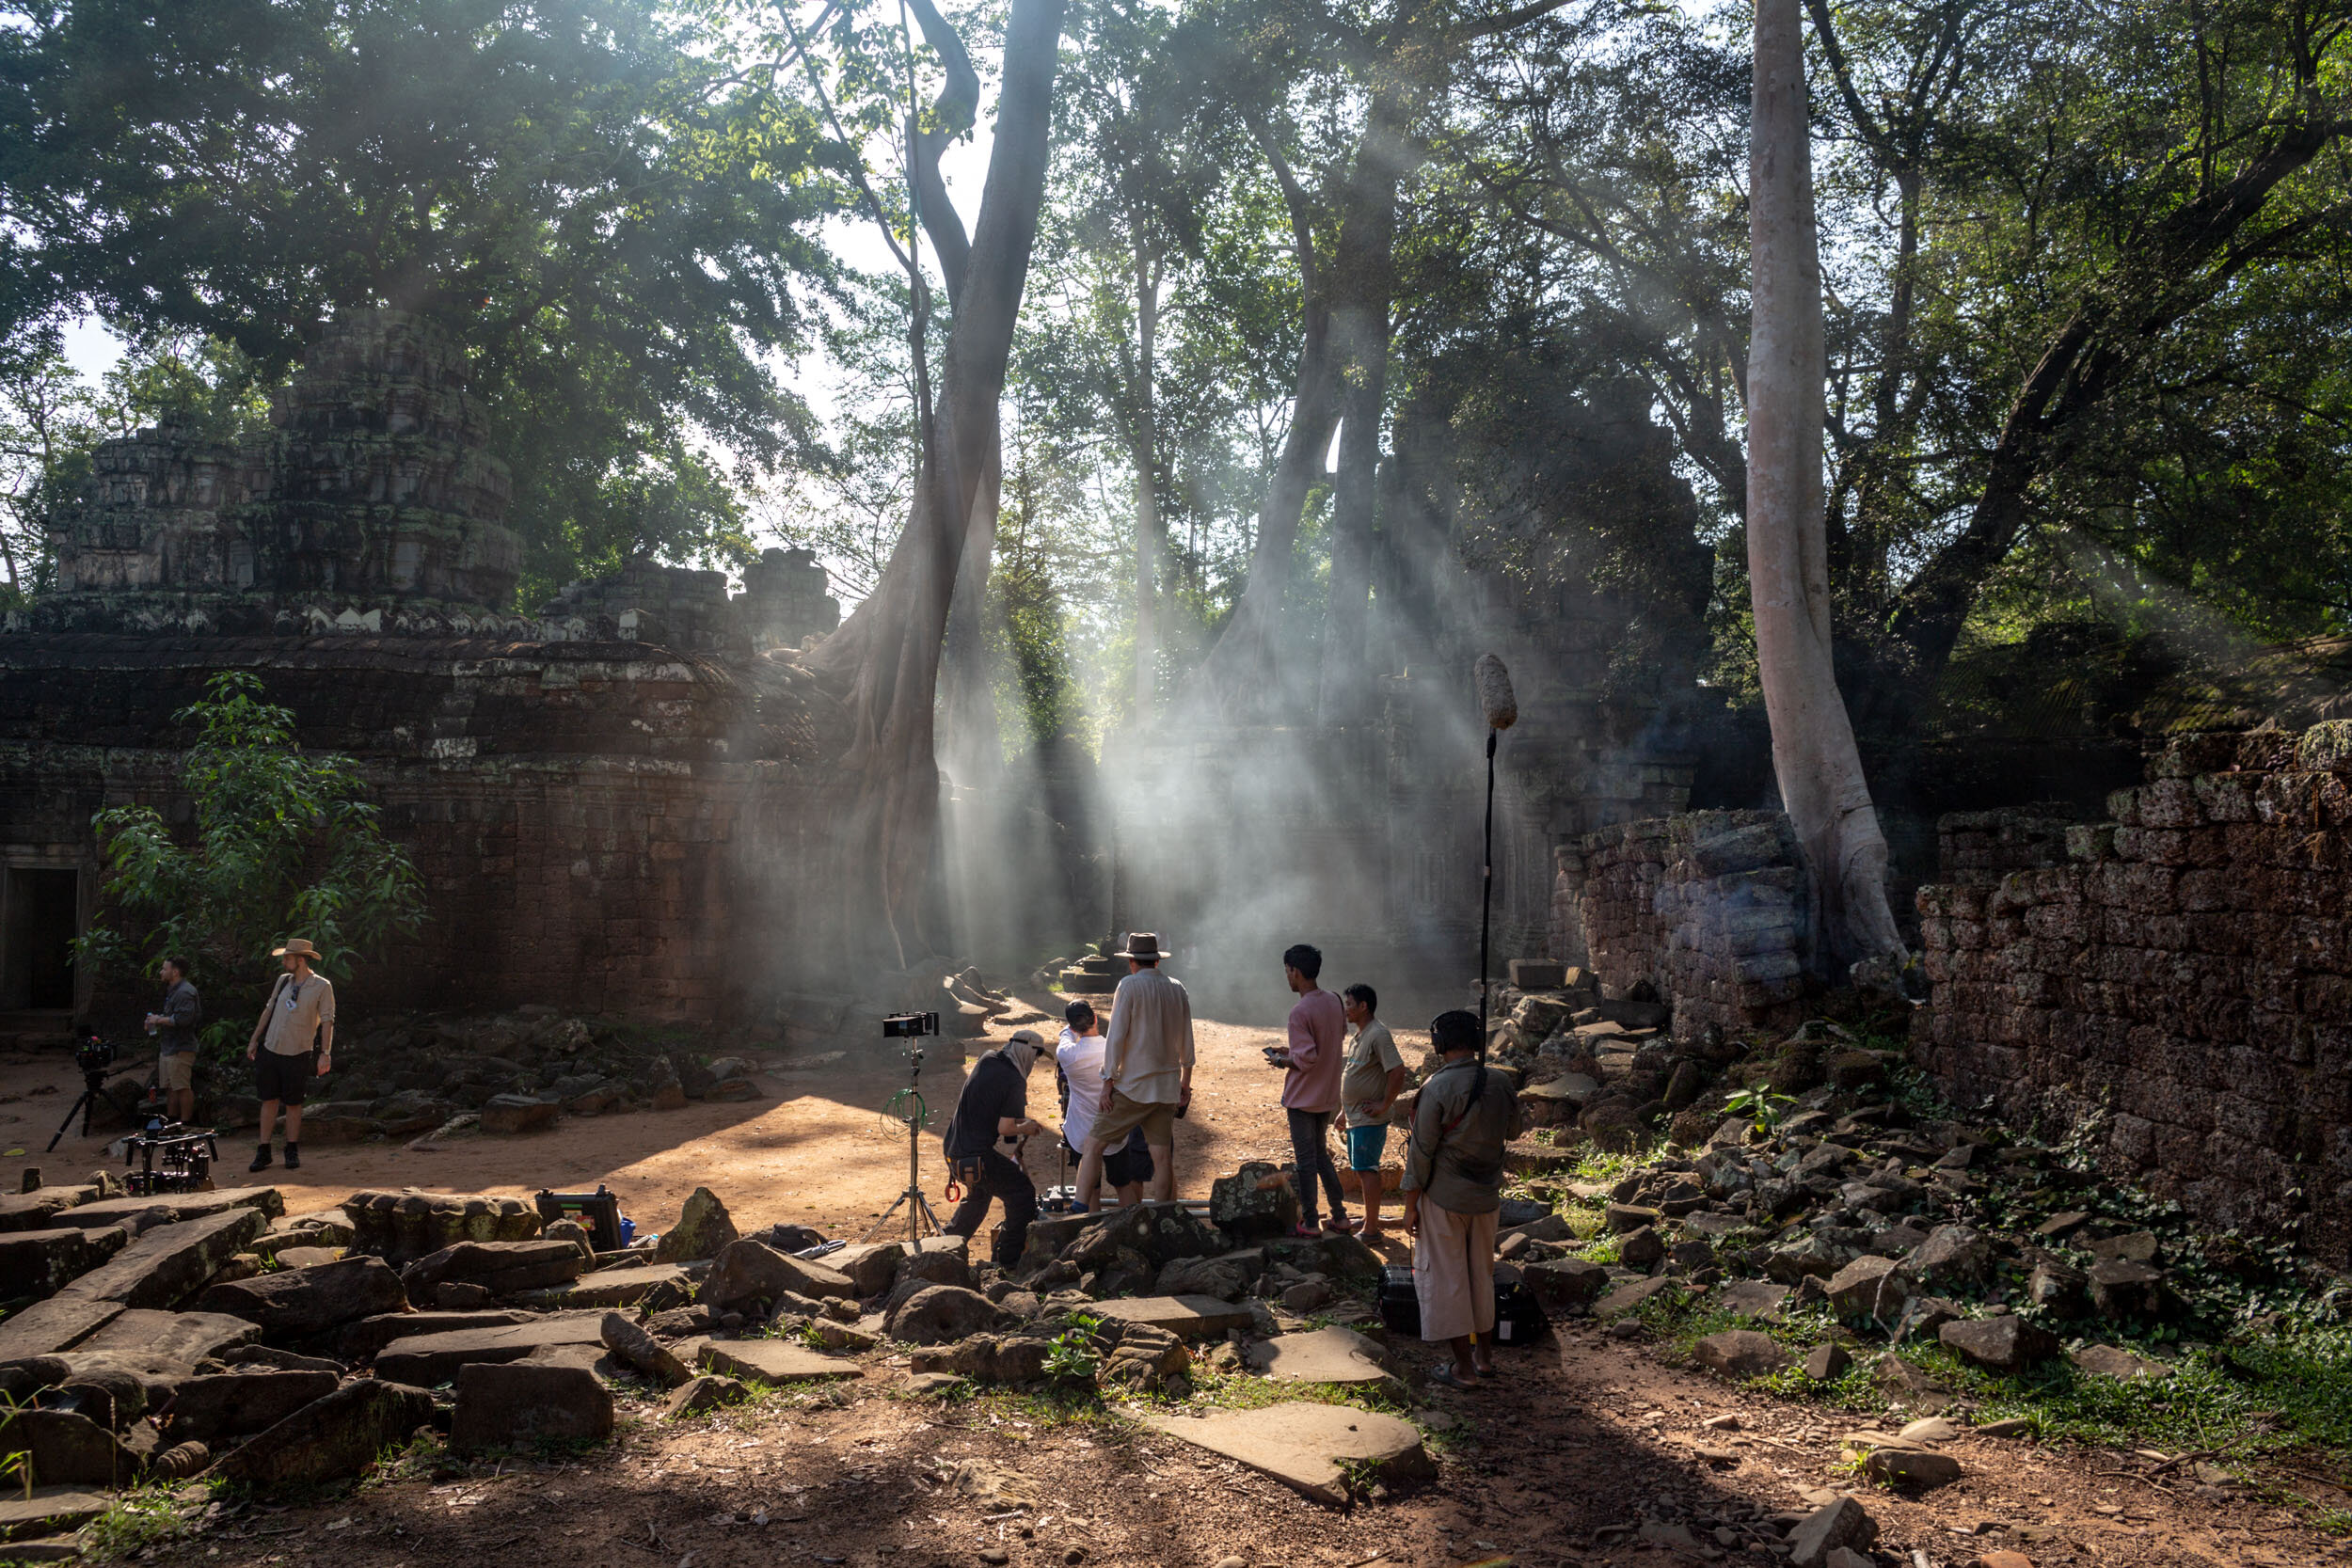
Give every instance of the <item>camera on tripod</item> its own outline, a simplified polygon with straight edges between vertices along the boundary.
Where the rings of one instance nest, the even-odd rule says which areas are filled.
[[[940,1014],[933,1011],[886,1015],[882,1022],[883,1037],[914,1039],[940,1034]]]
[[[102,1076],[113,1067],[118,1055],[117,1046],[98,1035],[95,1030],[86,1028],[77,1036],[74,1057],[76,1067],[87,1079]]]

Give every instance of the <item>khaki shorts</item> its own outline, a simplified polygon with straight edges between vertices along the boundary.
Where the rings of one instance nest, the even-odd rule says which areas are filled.
[[[159,1053],[159,1084],[166,1092],[191,1090],[193,1086],[193,1078],[198,1053],[191,1051]]]
[[[1119,1146],[1135,1128],[1142,1127],[1147,1146],[1167,1147],[1172,1145],[1176,1105],[1171,1102],[1145,1102],[1134,1101],[1113,1087],[1111,1108],[1098,1115],[1090,1129],[1089,1141],[1101,1139],[1106,1149]]]

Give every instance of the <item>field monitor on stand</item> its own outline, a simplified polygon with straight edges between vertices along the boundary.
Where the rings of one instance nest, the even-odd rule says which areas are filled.
[[[1495,788],[1495,760],[1500,734],[1516,723],[1518,713],[1515,695],[1506,667],[1496,655],[1489,653],[1481,656],[1474,666],[1475,682],[1484,718],[1489,730],[1486,744],[1486,787],[1485,814],[1479,997],[1482,1032],[1487,1019],[1489,990],[1489,957],[1493,868],[1493,807]]]

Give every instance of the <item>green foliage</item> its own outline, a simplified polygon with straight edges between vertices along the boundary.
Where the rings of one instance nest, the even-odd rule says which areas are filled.
[[[1760,1085],[1737,1091],[1725,1099],[1723,1108],[1728,1115],[1751,1117],[1756,1132],[1767,1136],[1775,1132],[1789,1109],[1797,1103],[1796,1097],[1775,1092],[1767,1086]]]
[[[808,413],[778,375],[778,360],[804,347],[811,296],[832,289],[833,265],[813,231],[842,201],[811,115],[771,71],[735,71],[706,35],[654,0],[221,0],[177,14],[168,28],[126,0],[30,6],[0,41],[0,341],[59,311],[95,310],[141,341],[193,336],[232,345],[264,385],[285,373],[313,323],[352,309],[385,305],[423,313],[469,351],[472,387],[516,485],[509,520],[526,540],[530,581],[551,585],[644,549],[697,560],[740,555],[743,529],[730,482],[811,451]]]
[[[122,1560],[142,1555],[147,1549],[190,1533],[192,1526],[168,1485],[142,1486],[119,1495],[107,1509],[84,1526],[79,1538],[84,1557],[101,1562]],[[6,1557],[6,1547],[0,1547],[0,1557]]]
[[[61,336],[54,324],[42,323],[10,340],[0,337],[0,610],[10,610],[51,584],[53,566],[45,524],[54,506],[79,484],[87,472],[87,451],[99,436],[98,414],[92,396],[62,354]]]
[[[1073,1319],[1070,1326],[1052,1338],[1043,1368],[1050,1378],[1063,1381],[1091,1383],[1100,1367],[1102,1358],[1095,1347],[1095,1335],[1100,1321],[1080,1315]]]
[[[387,842],[355,762],[342,755],[307,755],[297,747],[291,710],[264,702],[261,680],[247,672],[227,672],[212,677],[205,696],[176,716],[199,731],[179,776],[193,806],[192,832],[184,843],[160,813],[146,804],[109,807],[92,819],[113,912],[80,940],[80,958],[97,968],[150,972],[165,955],[183,956],[207,1004],[206,1040],[217,1050],[243,1044],[252,1014],[244,997],[270,974],[269,951],[290,934],[308,937],[320,950],[322,972],[340,975],[389,940],[420,930],[425,916],[421,882],[405,850]]]

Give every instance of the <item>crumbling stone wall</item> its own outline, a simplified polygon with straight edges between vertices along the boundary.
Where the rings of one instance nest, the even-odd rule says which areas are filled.
[[[481,1011],[535,1002],[687,1021],[744,1015],[785,988],[839,977],[844,871],[836,827],[850,808],[847,778],[827,763],[841,745],[779,667],[730,671],[638,644],[448,642],[411,638],[278,640],[74,636],[0,638],[0,848],[47,850],[64,863],[96,867],[89,817],[103,806],[140,800],[184,818],[175,782],[183,737],[171,717],[221,668],[260,673],[271,699],[293,707],[304,743],[354,753],[375,789],[388,833],[414,853],[428,890],[429,924],[421,935],[349,978],[353,1003]],[[102,1018],[136,1017],[141,997],[89,997]]]
[[[1673,1006],[1673,1032],[1686,1039],[1710,1023],[1726,1032],[1794,1022],[1806,982],[1802,947],[1807,890],[1792,832],[1781,813],[1719,810],[1647,819],[1602,829],[1556,856],[1555,920],[1573,927],[1607,997],[1626,998],[1648,991]]]
[[[2060,825],[2036,814],[1982,813],[1945,818],[1946,882],[1921,889],[1918,903],[1931,1003],[1915,1022],[1915,1054],[1960,1104],[1992,1103],[2005,1118],[2083,1139],[2108,1171],[2173,1198],[2206,1219],[2280,1232],[2300,1227],[2303,1243],[2332,1264],[2352,1263],[2352,724],[2330,721],[2309,730],[2187,736],[2150,761],[2145,783],[2109,798],[2109,821]]]

